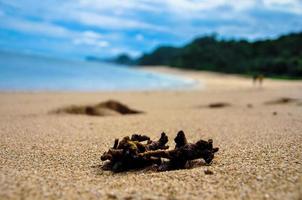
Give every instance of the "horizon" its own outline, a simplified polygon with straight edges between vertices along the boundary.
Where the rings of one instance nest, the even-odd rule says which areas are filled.
[[[223,39],[244,39],[250,41],[269,39],[275,39],[279,36],[302,31],[302,2],[298,0],[263,0],[239,2],[218,0],[214,1],[194,1],[180,0],[174,1],[170,0],[163,2],[158,0],[154,1],[136,1],[132,0],[121,3],[116,0],[108,2],[104,2],[97,0],[85,1],[81,0],[73,1],[65,1],[59,5],[49,0],[37,3],[32,0],[19,1],[15,0],[0,0],[0,50],[5,51],[64,58],[81,59],[87,56],[110,57],[125,53],[135,57],[150,51],[159,46],[181,46],[191,41],[195,38],[212,34],[216,34]]]

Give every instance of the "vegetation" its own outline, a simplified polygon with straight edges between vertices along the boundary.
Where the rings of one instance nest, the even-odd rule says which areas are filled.
[[[113,61],[114,62],[120,64],[128,65],[132,65],[136,64],[136,63],[135,59],[132,59],[129,55],[125,54],[120,54],[120,55],[116,57]]]
[[[266,76],[294,78],[302,78],[302,33],[293,33],[274,40],[266,40],[251,42],[244,40],[219,40],[214,36],[209,36],[198,38],[186,45],[179,48],[166,46],[155,49],[152,53],[146,54],[139,58],[136,63],[140,65],[166,65],[179,68],[190,69],[214,71],[227,73],[248,74],[246,75],[263,74]]]

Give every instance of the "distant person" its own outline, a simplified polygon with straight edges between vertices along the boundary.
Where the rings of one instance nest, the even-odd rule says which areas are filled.
[[[261,87],[264,79],[264,76],[261,74],[256,74],[258,75],[253,75],[252,80],[253,78],[253,85],[256,85],[257,83],[258,82]]]
[[[262,74],[258,76],[259,84],[261,87],[263,82],[264,77]]]
[[[255,85],[257,81],[257,75],[253,75],[253,85]]]

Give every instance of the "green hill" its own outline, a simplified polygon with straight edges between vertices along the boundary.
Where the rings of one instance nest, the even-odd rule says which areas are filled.
[[[136,61],[140,65],[167,65],[174,67],[187,69],[204,70],[228,73],[247,74],[263,74],[267,76],[285,77],[292,78],[302,78],[302,33],[297,33],[279,37],[278,39],[249,42],[245,40],[219,40],[214,36],[209,36],[198,38],[186,45],[180,48],[165,46],[159,47],[149,54],[145,54]]]

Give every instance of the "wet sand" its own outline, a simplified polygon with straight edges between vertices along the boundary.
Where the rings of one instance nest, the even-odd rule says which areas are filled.
[[[204,72],[197,72],[148,67],[143,70],[159,71],[163,73],[171,73],[202,81],[206,88],[182,91],[109,92],[95,93],[46,92],[32,93],[27,92],[7,93],[0,93],[0,199],[153,199],[302,199],[302,81],[287,81],[265,80],[263,87],[253,86],[251,79],[235,76]],[[100,155],[113,144],[114,139],[135,133],[148,134],[155,140],[164,130],[170,138],[170,145],[173,146],[173,140],[178,130],[184,130],[190,142],[211,138],[220,149],[211,166],[201,165],[191,169],[162,172],[155,172],[151,170],[141,170],[115,174],[100,169]],[[96,116],[65,114],[57,114],[50,112],[56,109],[72,105],[94,105],[111,99],[116,100],[136,110],[144,111],[140,114],[130,115]],[[264,103],[280,99],[282,96],[299,100],[294,102],[271,104]],[[208,105],[222,103],[229,106],[213,107]],[[215,174],[209,175],[204,172],[210,169]]]

